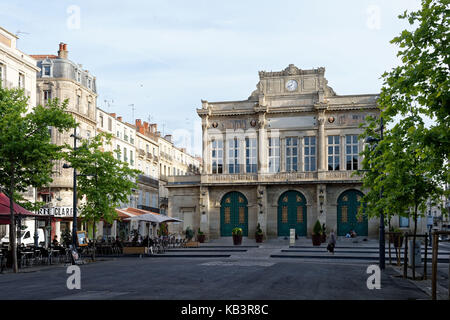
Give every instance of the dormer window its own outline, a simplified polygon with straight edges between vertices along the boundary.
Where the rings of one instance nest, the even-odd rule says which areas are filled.
[[[81,72],[78,71],[77,74],[77,82],[81,82]]]
[[[44,66],[43,67],[43,76],[50,76],[51,72],[51,68],[50,65],[46,65]]]
[[[91,80],[92,79],[88,78],[87,82],[87,86],[90,90],[91,88]]]

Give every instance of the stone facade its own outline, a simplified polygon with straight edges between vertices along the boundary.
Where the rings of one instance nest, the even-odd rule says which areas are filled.
[[[378,237],[378,220],[356,215],[362,193],[360,177],[354,172],[362,167],[359,154],[364,146],[358,136],[364,130],[358,127],[368,115],[377,116],[379,112],[376,105],[378,94],[338,96],[327,83],[324,68],[302,70],[291,64],[285,70],[278,72],[259,72],[260,79],[256,89],[247,100],[239,101],[211,102],[202,100],[202,107],[196,111],[202,120],[203,144],[203,167],[201,175],[193,177],[174,177],[169,180],[169,215],[181,218],[185,222],[174,226],[172,231],[184,231],[188,225],[195,230],[199,228],[211,238],[231,235],[224,226],[243,226],[249,237],[253,237],[258,223],[267,237],[285,236],[288,228],[295,228],[299,235],[310,236],[317,220],[326,227],[342,233],[358,227],[362,236]],[[242,204],[233,204],[232,193]]]

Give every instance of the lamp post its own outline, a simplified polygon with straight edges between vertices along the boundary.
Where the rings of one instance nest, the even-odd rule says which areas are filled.
[[[379,266],[381,270],[385,270],[385,232],[384,215],[382,210],[380,214],[379,239]],[[384,126],[383,119],[381,116],[380,121],[380,127],[376,131],[380,130],[380,138],[367,137],[365,142],[368,143],[375,143],[379,142],[384,139],[383,138],[383,134]],[[382,185],[380,192],[380,200],[382,199],[383,195],[383,187]]]
[[[77,229],[77,175],[76,170],[74,167],[73,174],[73,217],[72,238],[72,245],[75,250],[77,247],[77,233],[76,235]],[[76,145],[77,140],[81,140],[81,137],[76,136],[76,128],[74,128],[74,133],[69,136],[74,138],[74,146],[73,148],[75,152],[77,148]],[[71,166],[67,164],[63,164],[63,168],[71,168]]]

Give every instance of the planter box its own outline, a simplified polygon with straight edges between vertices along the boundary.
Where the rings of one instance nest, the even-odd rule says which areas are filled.
[[[242,243],[242,236],[233,235],[232,237],[233,239],[233,244],[236,245],[241,245]]]
[[[123,250],[123,254],[148,254],[148,248],[146,247],[124,247]]]
[[[312,240],[313,246],[320,246],[322,242],[322,236],[320,235],[312,235]]]
[[[199,242],[193,241],[189,241],[191,242],[186,243],[186,247],[199,247]]]
[[[204,235],[199,235],[198,234],[197,239],[199,243],[204,243],[205,241],[206,235],[202,234]]]

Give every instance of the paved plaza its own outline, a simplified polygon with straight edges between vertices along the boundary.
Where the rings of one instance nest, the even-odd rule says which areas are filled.
[[[368,290],[367,285],[367,267],[375,262],[358,259],[341,258],[336,259],[271,257],[289,249],[289,242],[282,238],[265,242],[257,246],[253,239],[245,239],[241,247],[233,246],[229,237],[207,243],[196,249],[171,250],[157,257],[101,257],[95,262],[91,262],[81,266],[81,289],[69,290],[65,284],[69,276],[66,272],[67,267],[63,265],[24,269],[20,274],[5,273],[0,275],[0,299],[42,299],[73,300],[114,299],[216,300],[246,299],[251,300],[293,300],[312,299],[335,300],[382,300],[399,299],[406,300],[429,299],[429,295],[412,282],[401,278],[395,268],[388,266],[381,276],[381,289]],[[339,241],[337,252],[345,243],[349,247],[370,249],[377,245],[376,240],[358,243]],[[308,240],[297,240],[295,247],[312,246]],[[442,275],[448,265],[443,264]],[[216,258],[217,253],[225,256]],[[326,250],[323,244],[319,250]]]

